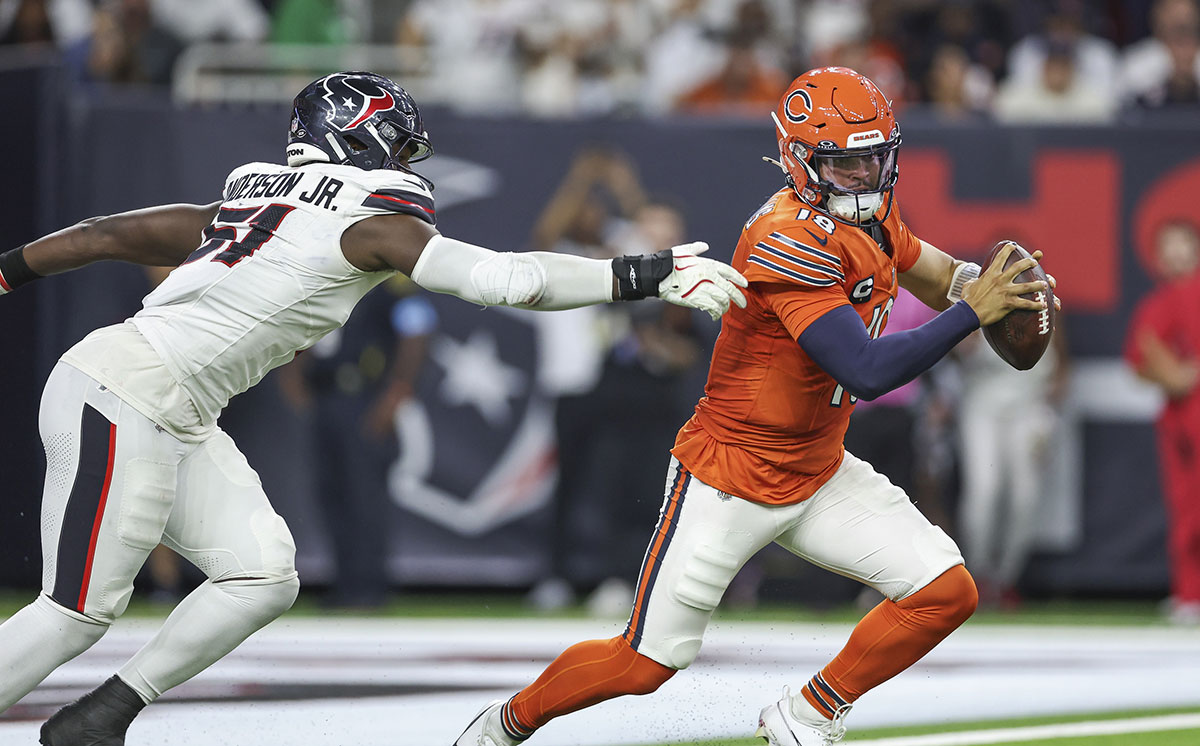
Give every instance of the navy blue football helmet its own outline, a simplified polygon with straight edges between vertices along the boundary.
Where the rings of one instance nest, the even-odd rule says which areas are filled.
[[[354,166],[367,170],[383,168],[408,171],[407,165],[425,159],[433,153],[418,107],[409,93],[388,78],[371,72],[354,71],[330,74],[309,84],[295,97],[287,150],[287,162],[290,167],[312,162],[325,162]]]

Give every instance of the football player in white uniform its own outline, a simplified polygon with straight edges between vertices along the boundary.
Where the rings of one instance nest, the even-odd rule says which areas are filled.
[[[744,307],[744,277],[724,264],[694,256],[707,247],[694,243],[657,254],[604,261],[547,253],[499,253],[438,234],[431,184],[409,167],[432,153],[416,103],[399,85],[371,72],[326,75],[296,96],[285,166],[252,162],[230,173],[220,202],[207,205],[169,205],[88,220],[0,255],[0,295],[37,278],[107,259],[176,267],[130,320],[91,333],[64,354],[48,378],[41,405],[40,428],[47,459],[42,515],[43,585],[39,598],[0,625],[0,712],[10,707],[60,665],[93,645],[127,606],[135,575],[157,543],[164,543],[199,567],[208,579],[178,605],[155,636],[107,682],[54,715],[40,730],[46,746],[119,746],[132,719],[147,703],[206,668],[291,606],[299,590],[290,530],[272,508],[253,469],[216,422],[227,401],[340,325],[367,291],[399,270],[426,288],[481,304],[552,310],[654,295],[720,317],[732,301]]]

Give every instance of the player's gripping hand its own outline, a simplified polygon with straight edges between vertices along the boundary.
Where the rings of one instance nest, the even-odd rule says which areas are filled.
[[[1045,303],[1022,298],[1021,294],[1031,294],[1046,289],[1046,284],[1041,281],[1018,283],[1012,282],[1020,273],[1037,266],[1043,252],[1037,250],[1028,258],[1017,261],[1005,268],[1006,261],[1013,250],[1014,243],[1004,247],[988,267],[977,278],[966,283],[963,290],[963,298],[976,313],[981,326],[987,326],[1000,320],[1012,311],[1020,309],[1039,312]]]
[[[737,270],[719,261],[698,257],[709,248],[706,242],[693,242],[671,248],[673,263],[671,273],[659,283],[658,294],[660,298],[673,304],[698,309],[708,313],[713,320],[717,320],[727,312],[732,301],[742,308],[746,307],[746,298],[739,288],[747,287],[748,281]]]

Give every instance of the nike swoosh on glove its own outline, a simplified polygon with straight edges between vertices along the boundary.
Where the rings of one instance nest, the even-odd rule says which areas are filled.
[[[719,320],[729,308],[731,302],[742,308],[746,307],[746,298],[739,288],[747,287],[748,282],[742,274],[730,266],[719,261],[698,257],[710,247],[704,242],[693,242],[672,247],[673,271],[658,285],[659,297],[673,304],[698,309],[707,312],[713,320]]]

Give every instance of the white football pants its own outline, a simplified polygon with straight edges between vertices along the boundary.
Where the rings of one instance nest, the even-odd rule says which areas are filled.
[[[704,630],[730,582],[747,560],[772,541],[811,563],[869,585],[894,601],[908,597],[963,560],[957,546],[943,530],[930,523],[914,506],[905,493],[863,461],[847,452],[837,472],[809,499],[793,505],[770,506],[731,496],[697,479],[672,457],[668,473],[666,498],[639,576],[634,608],[624,636],[634,650],[663,665],[678,669],[686,668],[698,654]]]
[[[163,628],[118,674],[147,701],[199,672],[291,606],[298,591],[293,540],[282,518],[271,508],[258,477],[226,433],[219,430],[202,443],[179,442],[83,372],[61,362],[53,369],[44,391],[39,420],[47,461],[42,510],[43,583],[40,598],[0,626],[0,712],[22,697],[55,668],[92,645],[128,606],[134,579],[152,549],[161,542],[187,558],[207,575],[209,579],[188,596],[165,622]]]

